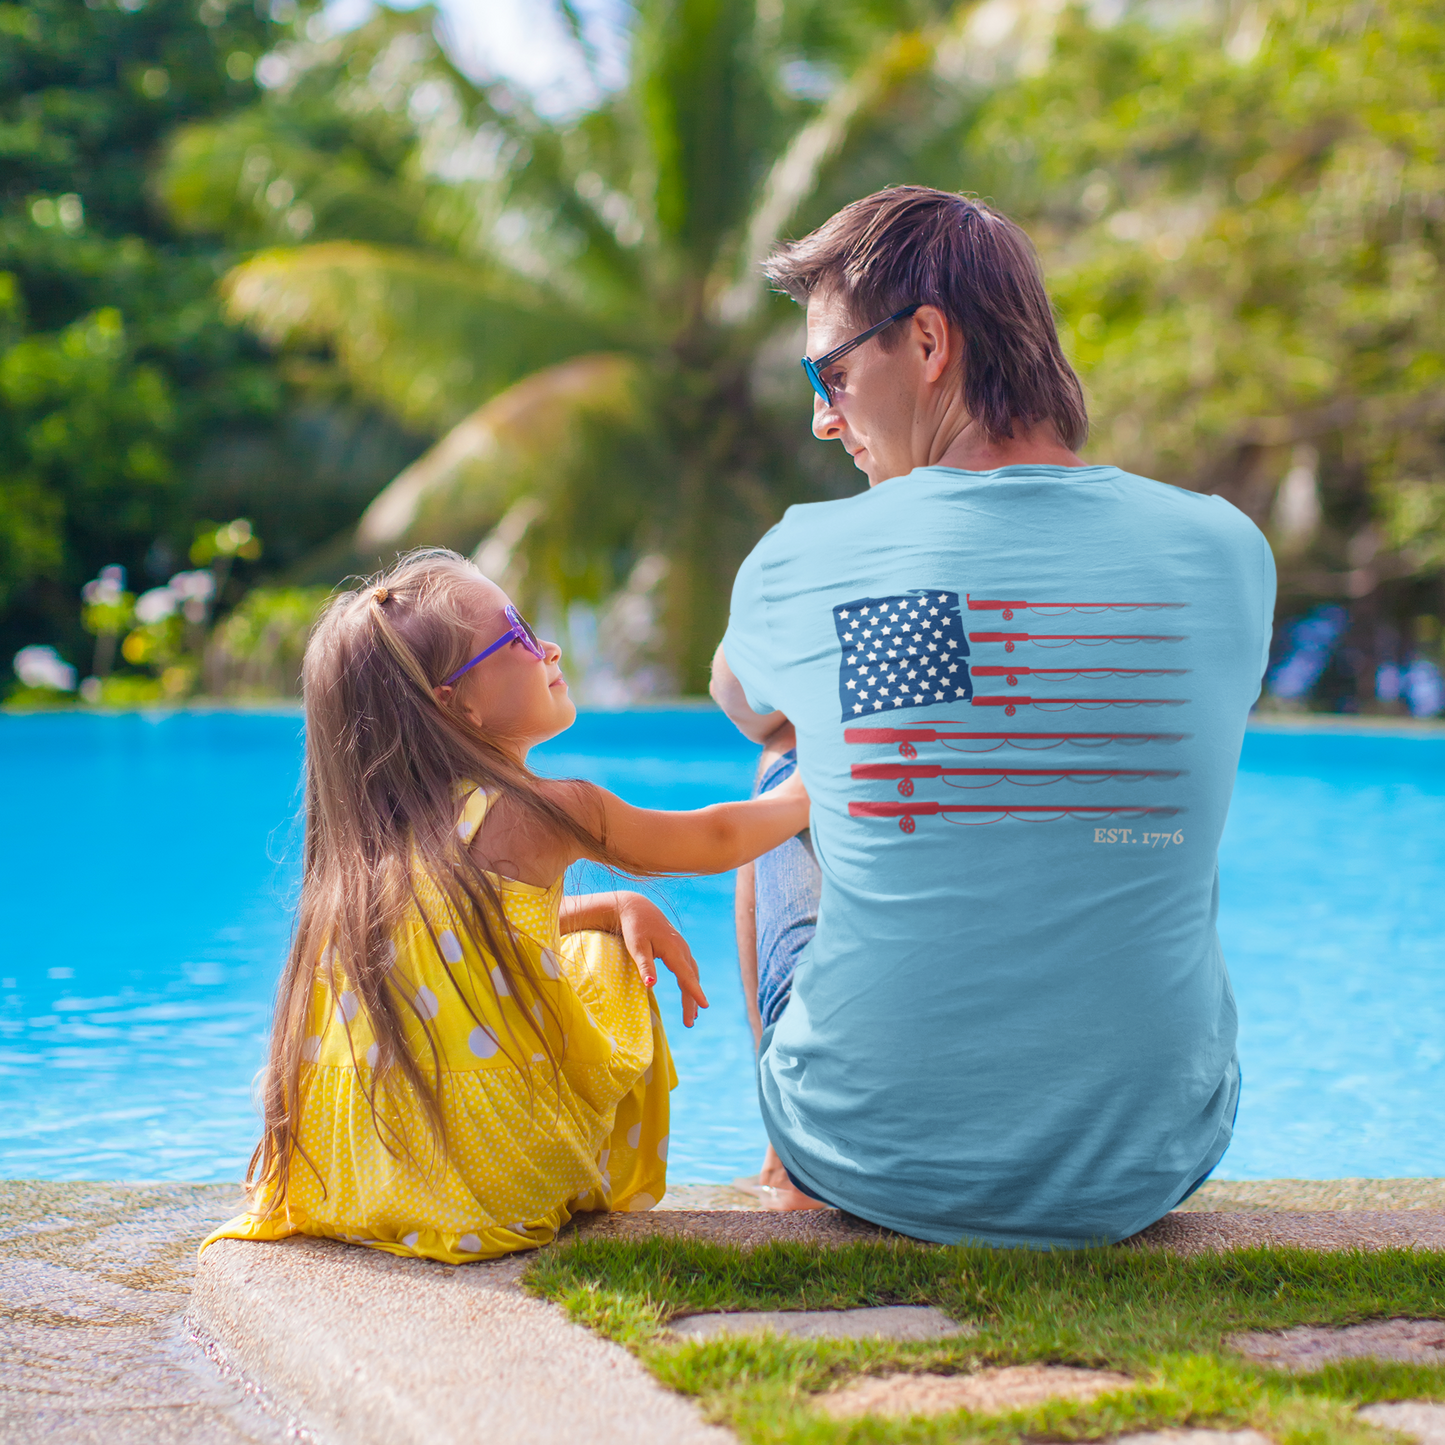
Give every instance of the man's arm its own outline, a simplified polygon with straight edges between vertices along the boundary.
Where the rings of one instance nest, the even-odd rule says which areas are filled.
[[[761,714],[754,711],[748,703],[743,687],[729,667],[723,647],[720,643],[713,660],[710,687],[712,698],[743,735],[755,743],[764,744],[776,733],[790,722],[782,711]]]

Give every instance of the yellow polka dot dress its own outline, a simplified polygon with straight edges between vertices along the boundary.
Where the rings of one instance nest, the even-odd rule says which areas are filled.
[[[665,1193],[670,1091],[677,1081],[657,1006],[618,936],[596,932],[559,934],[560,882],[546,889],[494,875],[508,920],[532,964],[544,996],[520,999],[505,991],[506,981],[428,879],[417,878],[420,903],[395,936],[397,978],[427,1022],[438,1053],[444,1145],[437,1145],[419,1101],[394,1069],[376,1074],[377,1048],[353,995],[342,985],[338,994],[318,973],[301,1067],[298,1142],[286,1198],[272,1211],[263,1189],[250,1212],[216,1230],[201,1248],[220,1238],[271,1240],[301,1234],[345,1240],[396,1253],[455,1263],[486,1259],[546,1244],[578,1210],[649,1210]],[[486,812],[487,796],[477,790],[464,803],[457,832],[469,842]],[[409,1009],[409,1046],[426,1076],[432,1072],[431,1047]],[[556,1066],[519,1019],[523,1007],[542,1023]],[[367,1096],[373,1086],[387,1146],[378,1132]],[[422,909],[433,923],[436,946],[428,935]]]

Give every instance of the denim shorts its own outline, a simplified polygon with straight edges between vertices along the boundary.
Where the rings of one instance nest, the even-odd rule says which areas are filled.
[[[755,883],[758,972],[758,1008],[764,1030],[776,1022],[790,999],[793,976],[799,959],[815,934],[822,879],[807,829],[756,860]],[[753,796],[774,790],[797,770],[796,752],[791,750],[773,761],[758,780]]]

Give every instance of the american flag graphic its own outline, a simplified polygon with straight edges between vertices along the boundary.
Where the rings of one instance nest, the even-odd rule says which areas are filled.
[[[919,817],[974,827],[1008,820],[1102,822],[1176,818],[1184,809],[1153,791],[1185,774],[1153,749],[1183,742],[1184,732],[1013,729],[1008,722],[1019,710],[1058,711],[1184,707],[1188,698],[1144,695],[1114,682],[1189,676],[1190,667],[1117,665],[1114,656],[1010,659],[990,650],[990,643],[1009,655],[1021,643],[1043,648],[1185,643],[1183,634],[963,632],[957,593],[916,590],[904,596],[861,600],[833,609],[842,649],[840,688],[846,745],[894,747],[901,762],[876,754],[850,766],[850,775],[871,794],[848,803],[851,818],[893,819],[904,834],[914,834]],[[1185,602],[1059,603],[977,598],[964,594],[966,612],[995,611],[1010,621],[1016,610],[1049,617],[1065,613],[1156,612],[1188,606]],[[996,766],[969,765],[955,755],[1061,749],[1101,751],[1105,756],[1078,759],[1068,754],[1052,767],[1014,765],[1020,759],[983,758]],[[1116,830],[1123,842],[1154,848],[1183,841],[1178,829],[1170,831]],[[969,641],[980,647],[986,664],[970,669],[978,679],[997,678],[1003,690],[974,695],[967,656]],[[888,721],[897,709],[941,705],[949,710],[922,725]],[[1146,750],[1120,767],[1110,753],[1124,747]],[[919,747],[932,743],[947,751],[920,761]],[[1020,695],[1021,677],[1042,696]],[[1075,664],[1034,667],[1035,660]],[[1134,654],[1129,663],[1155,661]],[[914,799],[918,790],[939,795]]]
[[[841,652],[839,691],[842,722],[925,706],[963,703],[972,698],[973,689],[966,660],[969,652],[956,592],[917,588],[897,596],[856,599],[833,608]]]

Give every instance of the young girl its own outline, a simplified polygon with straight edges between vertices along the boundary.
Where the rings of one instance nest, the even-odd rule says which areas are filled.
[[[266,1079],[264,1132],[248,1177],[252,1209],[207,1239],[319,1235],[456,1263],[544,1245],[578,1209],[649,1209],[664,1193],[672,1062],[651,991],[658,958],[677,976],[687,1026],[707,1004],[689,948],[652,903],[632,892],[563,897],[562,872],[580,858],[639,873],[712,873],[736,868],[807,826],[808,798],[796,783],[754,799],[680,813],[636,809],[590,783],[541,779],[526,767],[529,748],[565,730],[575,719],[556,644],[538,641],[501,590],[453,552],[413,553],[376,582],[332,600],[305,651],[306,819],[303,889],[292,948],[280,987]]]

